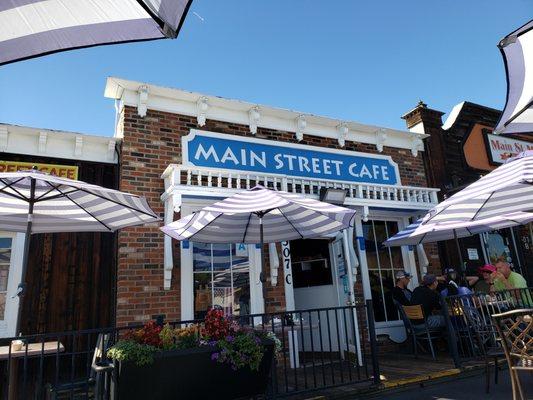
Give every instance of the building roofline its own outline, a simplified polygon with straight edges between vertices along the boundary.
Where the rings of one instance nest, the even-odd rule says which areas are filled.
[[[50,129],[44,129],[32,127],[0,123],[0,158],[2,153],[7,153],[74,160],[98,162],[115,164],[118,163],[118,156],[115,150],[116,146],[121,140],[117,138]]]
[[[119,100],[122,105],[137,107],[139,115],[144,116],[147,109],[187,115],[197,117],[200,127],[206,119],[218,120],[248,125],[252,135],[257,127],[294,132],[299,140],[304,136],[315,136],[333,138],[337,138],[342,147],[344,141],[350,141],[375,144],[379,151],[385,146],[415,150],[423,151],[422,140],[429,135],[400,130],[363,124],[357,122],[338,119],[302,112],[204,94],[113,77],[108,77],[104,94],[108,98]]]

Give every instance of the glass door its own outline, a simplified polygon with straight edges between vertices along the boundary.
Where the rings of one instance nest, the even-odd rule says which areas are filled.
[[[203,318],[210,307],[219,307],[228,315],[244,315],[250,313],[249,268],[249,258],[245,245],[196,243],[192,243],[193,251],[194,306],[194,319]]]

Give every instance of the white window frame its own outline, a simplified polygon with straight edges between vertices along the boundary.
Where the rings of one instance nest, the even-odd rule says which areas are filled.
[[[402,320],[375,322],[376,334],[384,334],[389,335],[392,340],[396,342],[402,342],[405,338],[405,333]],[[399,215],[395,212],[377,211],[372,210],[368,216],[368,220],[397,222],[399,231],[403,230],[409,223],[409,217],[406,215]],[[412,290],[418,286],[418,281],[417,268],[414,251],[409,249],[409,246],[401,246],[402,258],[405,270],[413,275],[409,287]],[[371,294],[369,274],[366,251],[366,249],[360,251],[360,261],[364,295],[365,299],[371,299]],[[355,228],[356,232],[356,236],[363,236],[362,222],[361,218],[357,218]]]
[[[189,243],[188,249],[183,247],[183,242],[181,242],[180,261],[180,288],[181,310],[181,320],[190,320],[194,319],[194,293],[193,250],[192,243]],[[250,313],[255,314],[264,313],[264,304],[262,286],[260,279],[261,259],[260,250],[254,244],[248,244],[249,268],[250,298]],[[206,206],[210,205],[220,199],[198,199],[184,198],[181,207],[181,218],[191,214]]]
[[[0,319],[0,337],[11,337],[16,336],[15,328],[19,305],[19,299],[17,296],[13,297],[21,280],[22,270],[22,264],[24,245],[24,234],[4,231],[0,231],[0,237],[5,238],[12,238],[12,243],[10,265],[9,270],[5,310],[3,319]]]

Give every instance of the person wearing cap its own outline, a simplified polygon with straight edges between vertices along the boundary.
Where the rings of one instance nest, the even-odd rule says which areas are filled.
[[[412,291],[407,287],[409,283],[412,276],[411,274],[405,271],[397,271],[395,274],[395,285],[392,291],[393,299],[402,305],[407,306],[411,305]]]
[[[443,315],[439,314],[432,314],[436,311],[440,311],[441,307],[439,294],[436,289],[438,284],[436,276],[432,274],[426,274],[423,278],[421,286],[417,287],[413,292],[411,300],[411,305],[421,305],[424,312],[425,319],[428,327],[433,328],[445,327],[445,320]]]
[[[481,293],[488,294],[494,291],[493,283],[491,274],[496,271],[496,267],[491,264],[486,264],[479,268],[478,271],[482,278],[476,282],[473,288],[476,293]]]
[[[468,295],[472,294],[472,291],[466,287],[460,284],[460,280],[456,271],[452,268],[448,268],[443,272],[445,273],[446,287],[440,291],[441,295],[445,297],[449,296],[460,295]]]

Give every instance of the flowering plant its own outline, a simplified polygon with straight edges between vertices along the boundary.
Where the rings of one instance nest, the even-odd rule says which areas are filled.
[[[171,350],[191,348],[202,346],[211,346],[215,348],[210,358],[214,361],[230,365],[232,369],[236,370],[240,368],[247,367],[254,371],[258,370],[263,357],[264,350],[262,340],[273,340],[276,346],[280,341],[272,334],[255,331],[253,329],[240,326],[233,318],[224,316],[223,310],[211,309],[207,314],[203,323],[199,325],[194,325],[184,328],[172,328],[168,324],[163,327],[152,321],[148,322],[140,329],[130,331],[107,352],[108,357],[120,361],[128,361],[140,366],[153,363],[154,354],[163,350]]]

